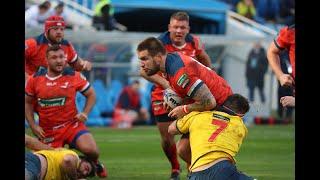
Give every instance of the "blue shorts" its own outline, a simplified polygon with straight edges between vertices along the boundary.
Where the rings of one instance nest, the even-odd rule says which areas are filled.
[[[236,169],[236,166],[229,161],[227,160],[219,162],[218,163],[214,165],[209,168],[202,171],[191,173],[188,177],[189,180],[253,180],[254,178],[248,176],[240,172]]]
[[[25,155],[25,179],[28,180],[38,180],[40,179],[41,167],[41,163],[39,157],[30,152],[26,152]]]

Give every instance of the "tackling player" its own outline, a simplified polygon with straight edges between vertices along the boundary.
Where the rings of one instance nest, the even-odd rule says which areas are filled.
[[[45,32],[36,37],[30,38],[25,41],[25,77],[26,79],[31,75],[37,71],[40,66],[47,67],[47,62],[45,58],[46,54],[46,49],[50,46],[54,44],[58,44],[62,47],[66,54],[66,58],[69,65],[77,71],[81,71],[83,70],[87,71],[91,70],[92,66],[91,62],[85,61],[79,57],[78,57],[77,53],[70,42],[64,39],[64,35],[65,23],[63,18],[59,16],[50,16],[45,22],[44,31]]]
[[[192,112],[182,118],[175,121],[170,125],[168,131],[173,135],[190,133],[190,143],[192,155],[192,160],[190,168],[189,180],[204,179],[218,179],[239,180],[237,179],[246,180],[252,180],[254,179],[238,171],[235,165],[236,161],[234,157],[238,152],[243,141],[247,134],[247,129],[241,117],[249,110],[249,104],[246,98],[238,94],[233,94],[226,99],[223,105],[224,109],[223,111],[218,110],[202,112]]]
[[[89,132],[84,123],[87,119],[88,115],[95,103],[95,92],[86,79],[81,73],[75,71],[69,67],[65,68],[65,53],[62,47],[58,45],[54,45],[47,47],[46,56],[48,63],[48,68],[41,68],[32,76],[30,76],[27,82],[25,90],[25,115],[32,131],[42,142],[55,148],[58,147],[64,147],[65,144],[68,144],[70,148],[75,148],[93,160],[97,166],[97,175],[101,177],[106,177],[107,173],[102,164],[98,162],[99,150],[93,137]],[[86,98],[85,106],[82,112],[78,113],[75,102],[76,93],[77,91],[81,92]],[[39,126],[35,123],[34,116],[34,112],[37,112],[39,116]]]

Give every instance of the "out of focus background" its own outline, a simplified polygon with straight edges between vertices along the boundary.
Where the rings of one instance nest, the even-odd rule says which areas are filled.
[[[138,42],[150,36],[157,37],[167,29],[171,14],[177,11],[186,11],[190,17],[190,32],[199,36],[205,46],[206,51],[209,55],[218,74],[228,81],[235,93],[240,93],[250,100],[251,110],[243,119],[249,128],[249,134],[248,143],[244,142],[243,153],[239,153],[239,159],[240,168],[259,179],[294,179],[294,109],[283,109],[279,103],[280,97],[290,93],[285,89],[280,88],[278,82],[266,63],[266,72],[252,72],[248,69],[251,52],[256,48],[264,49],[262,56],[267,63],[266,54],[269,43],[273,41],[281,27],[294,24],[295,14],[295,0],[114,0],[110,1],[110,15],[114,20],[112,25],[106,29],[101,22],[95,21],[95,8],[99,0],[71,0],[49,1],[51,5],[43,10],[43,16],[36,21],[29,17],[29,11],[45,1],[37,0],[25,0],[26,13],[25,20],[25,38],[36,36],[44,31],[42,18],[55,13],[61,14],[67,22],[67,28],[65,32],[65,38],[73,44],[79,56],[93,63],[93,70],[87,73],[83,73],[92,84],[97,94],[97,102],[88,119],[87,125],[91,127],[100,127],[93,130],[97,143],[113,144],[117,138],[127,141],[122,135],[129,132],[118,133],[119,131],[100,129],[111,126],[113,111],[122,88],[130,84],[135,80],[140,80],[141,105],[151,113],[150,94],[152,85],[138,75],[139,63],[135,52]],[[155,146],[162,159],[157,161],[162,161],[167,166],[161,151],[154,119],[152,113],[148,120],[137,125],[150,126],[151,130],[141,127],[132,131],[150,131],[150,143],[156,138]],[[109,161],[111,156],[115,156],[112,149],[124,147],[102,145],[101,150],[107,146],[105,161],[111,172],[117,172],[117,168],[112,169],[112,165],[119,165],[119,160]],[[281,60],[284,71],[291,72],[288,54],[284,52]],[[262,89],[249,89],[247,81],[254,82],[258,81],[264,84]],[[122,176],[120,172],[114,179],[134,179],[131,171]],[[81,109],[84,105],[84,98],[80,93],[77,97],[77,107]],[[139,141],[139,134],[134,134],[138,137],[132,136],[126,144]],[[250,13],[243,13],[243,8],[249,4],[253,4]],[[155,173],[151,170],[136,176],[148,177]]]

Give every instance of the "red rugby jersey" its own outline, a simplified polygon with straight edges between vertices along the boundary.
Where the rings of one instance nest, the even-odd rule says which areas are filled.
[[[292,75],[294,79],[295,77],[295,27],[294,25],[289,27],[288,26],[281,28],[278,35],[275,39],[274,42],[277,47],[281,50],[286,49],[288,50],[290,59],[290,63],[292,67]]]
[[[37,71],[40,66],[47,67],[46,52],[47,49],[50,44],[48,40],[43,33],[40,35],[34,38],[30,38],[26,40],[25,41],[25,70],[29,76],[30,75],[31,75]],[[65,52],[67,61],[68,63],[72,63],[76,61],[78,58],[77,54],[73,47],[71,43],[66,40],[62,40],[61,45],[61,46]]]
[[[73,70],[71,67],[69,67],[64,69],[63,73],[59,76],[52,78],[47,75],[47,69],[41,68],[32,76],[30,76],[27,82],[25,90],[26,95],[34,97],[37,101],[36,105],[35,110],[39,115],[39,123],[41,127],[46,128],[51,128],[53,127],[74,119],[74,116],[78,113],[77,111],[75,99],[77,90],[82,93],[90,88],[90,84],[82,74]]]
[[[183,97],[190,97],[192,98],[197,89],[204,83],[206,84],[215,98],[219,106],[226,100],[228,96],[233,94],[232,90],[228,83],[213,70],[203,65],[191,57],[178,52],[168,54],[165,64],[167,79],[174,90],[176,92]]]

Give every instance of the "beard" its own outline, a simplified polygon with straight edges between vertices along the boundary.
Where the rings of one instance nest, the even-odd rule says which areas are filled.
[[[61,42],[63,38],[62,36],[60,37],[55,37],[48,35],[48,39],[51,43],[56,44],[62,43]]]
[[[155,74],[160,70],[158,69],[147,69],[149,70],[145,71],[148,76],[151,76]]]

